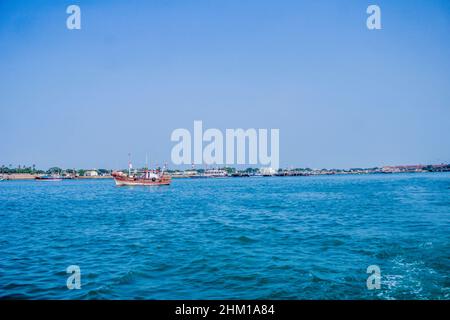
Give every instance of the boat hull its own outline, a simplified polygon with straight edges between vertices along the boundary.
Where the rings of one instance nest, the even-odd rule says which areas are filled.
[[[55,182],[62,181],[62,178],[58,177],[46,177],[48,176],[40,177],[39,176],[34,179],[38,181],[51,182]]]

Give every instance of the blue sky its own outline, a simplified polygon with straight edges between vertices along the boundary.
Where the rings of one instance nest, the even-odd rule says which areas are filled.
[[[280,162],[282,166],[309,167],[363,167],[394,164],[435,163],[450,162],[450,1],[382,1],[332,0],[312,1],[212,1],[194,0],[106,1],[0,1],[0,164],[101,168],[118,168],[126,166],[128,153],[132,152],[136,165],[143,164],[147,152],[151,162],[170,162],[171,132],[178,127],[192,129],[194,120],[202,120],[205,128],[280,128]],[[366,9],[369,4],[379,4],[382,14],[382,31],[369,31],[366,27]],[[66,7],[71,4],[80,5],[82,14],[82,30],[66,29]]]

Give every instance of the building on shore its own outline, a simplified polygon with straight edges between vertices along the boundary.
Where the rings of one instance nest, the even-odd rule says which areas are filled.
[[[272,176],[276,174],[278,172],[274,169],[269,167],[263,167],[265,168],[260,168],[260,173],[264,176]]]
[[[84,176],[91,177],[95,177],[99,176],[99,174],[97,170],[87,170],[86,172],[85,170]]]
[[[403,165],[399,166],[386,166],[382,167],[381,171],[384,173],[391,173],[410,172],[424,172],[424,166],[422,165]]]

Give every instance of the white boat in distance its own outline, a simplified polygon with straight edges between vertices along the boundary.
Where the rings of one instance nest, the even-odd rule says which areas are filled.
[[[222,169],[209,169],[204,172],[204,176],[207,177],[219,178],[222,177],[227,177],[228,175],[226,171]]]

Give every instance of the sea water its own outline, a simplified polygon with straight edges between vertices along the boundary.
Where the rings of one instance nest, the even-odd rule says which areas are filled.
[[[113,180],[79,180],[55,182],[25,181],[0,181],[0,297],[35,299],[450,299],[450,173],[427,173],[423,174],[350,175],[295,177],[198,179],[176,179],[168,187],[115,187]],[[366,269],[372,265],[379,266],[381,274],[380,289],[368,290]],[[66,269],[72,265],[80,267],[80,289],[68,290]]]

